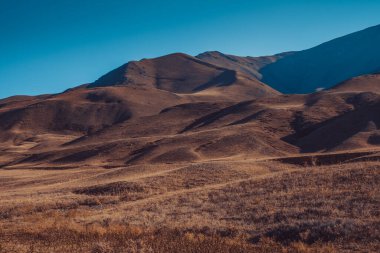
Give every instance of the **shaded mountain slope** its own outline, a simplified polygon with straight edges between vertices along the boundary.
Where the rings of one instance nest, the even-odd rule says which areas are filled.
[[[328,88],[350,78],[365,74],[375,73],[380,71],[380,50],[378,46],[380,43],[380,25],[372,27],[338,38],[310,49],[294,53],[262,68],[260,71],[263,77],[261,80],[272,87],[286,93],[307,93],[315,91],[318,88]]]
[[[293,143],[301,148],[301,152],[340,151],[361,148],[375,147],[380,144],[379,140],[380,114],[380,96],[373,93],[360,93],[346,99],[347,102],[353,105],[353,109],[342,113],[336,116],[309,126],[292,136],[295,140]]]

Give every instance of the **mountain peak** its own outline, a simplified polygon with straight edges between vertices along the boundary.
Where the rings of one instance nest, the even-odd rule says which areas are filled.
[[[248,75],[235,69],[216,65],[198,58],[182,53],[175,53],[155,58],[149,59],[145,59],[138,61],[132,61],[121,66],[113,70],[101,77],[96,81],[88,86],[88,88],[111,86],[128,86],[143,87],[149,89],[158,89],[176,93],[189,94],[198,92],[208,89],[221,89],[224,87],[236,85],[242,89],[239,96],[254,98],[269,95],[279,94],[278,92],[252,78]],[[248,96],[244,94],[252,94]],[[232,91],[231,96],[234,96]]]
[[[222,56],[227,56],[219,51],[207,51],[202,53],[201,53],[194,57],[199,58],[200,58],[200,59],[207,56],[215,56],[213,57]]]

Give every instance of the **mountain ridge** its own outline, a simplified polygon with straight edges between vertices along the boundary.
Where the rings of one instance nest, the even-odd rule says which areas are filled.
[[[271,94],[269,93],[277,94],[277,92],[261,83],[257,79],[254,80],[244,73],[238,73],[237,71],[215,65],[192,56],[181,53],[175,53],[156,58],[148,59],[144,59],[140,61],[132,61],[117,68],[109,72],[101,77],[93,83],[86,87],[90,88],[121,85],[143,86],[160,89],[176,93],[193,93],[201,91],[205,89],[227,86],[238,83],[243,83],[247,85],[252,85],[263,93]]]

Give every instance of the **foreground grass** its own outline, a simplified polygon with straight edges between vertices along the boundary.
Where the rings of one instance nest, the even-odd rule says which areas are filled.
[[[0,253],[17,252],[87,252],[91,253],[126,252],[280,252],[380,252],[380,167],[378,163],[357,163],[317,167],[289,167],[279,164],[266,164],[262,168],[235,164],[219,166],[211,164],[185,167],[147,177],[133,177],[133,181],[117,177],[113,180],[101,181],[91,185],[74,185],[70,188],[57,189],[57,184],[37,185],[35,180],[22,191],[18,179],[14,178],[17,187],[7,186],[3,190],[11,189],[10,194],[0,195]],[[37,189],[45,194],[34,193]]]
[[[243,237],[222,237],[219,235],[206,235],[175,230],[163,229],[158,230],[142,229],[138,227],[116,226],[105,227],[97,226],[85,227],[62,225],[55,224],[56,226],[36,231],[32,228],[14,232],[13,234],[0,234],[0,253],[23,252],[27,253],[48,252],[67,252],[112,253],[123,252],[130,253],[139,252],[143,253],[152,252],[176,252],[180,253],[201,252],[253,252],[264,253],[275,252],[284,253],[297,252],[301,253],[324,252],[328,253],[337,252],[335,248],[331,245],[323,245],[318,243],[313,245],[309,245],[299,242],[294,242],[286,246],[272,240],[265,238],[254,244],[250,243]]]

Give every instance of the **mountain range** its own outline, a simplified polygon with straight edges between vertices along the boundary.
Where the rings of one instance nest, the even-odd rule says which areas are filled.
[[[325,43],[307,50],[260,57],[241,57],[215,52],[206,52],[194,57],[186,54],[176,53],[156,58],[129,62],[102,76],[92,83],[75,87],[59,94],[35,96],[16,96],[0,100],[0,165],[6,167],[31,165],[36,166],[70,166],[74,164],[112,166],[148,163],[192,162],[220,159],[272,158],[298,155],[304,153],[329,153],[376,149],[380,143],[380,133],[378,129],[380,122],[380,60],[380,26],[376,26]]]

